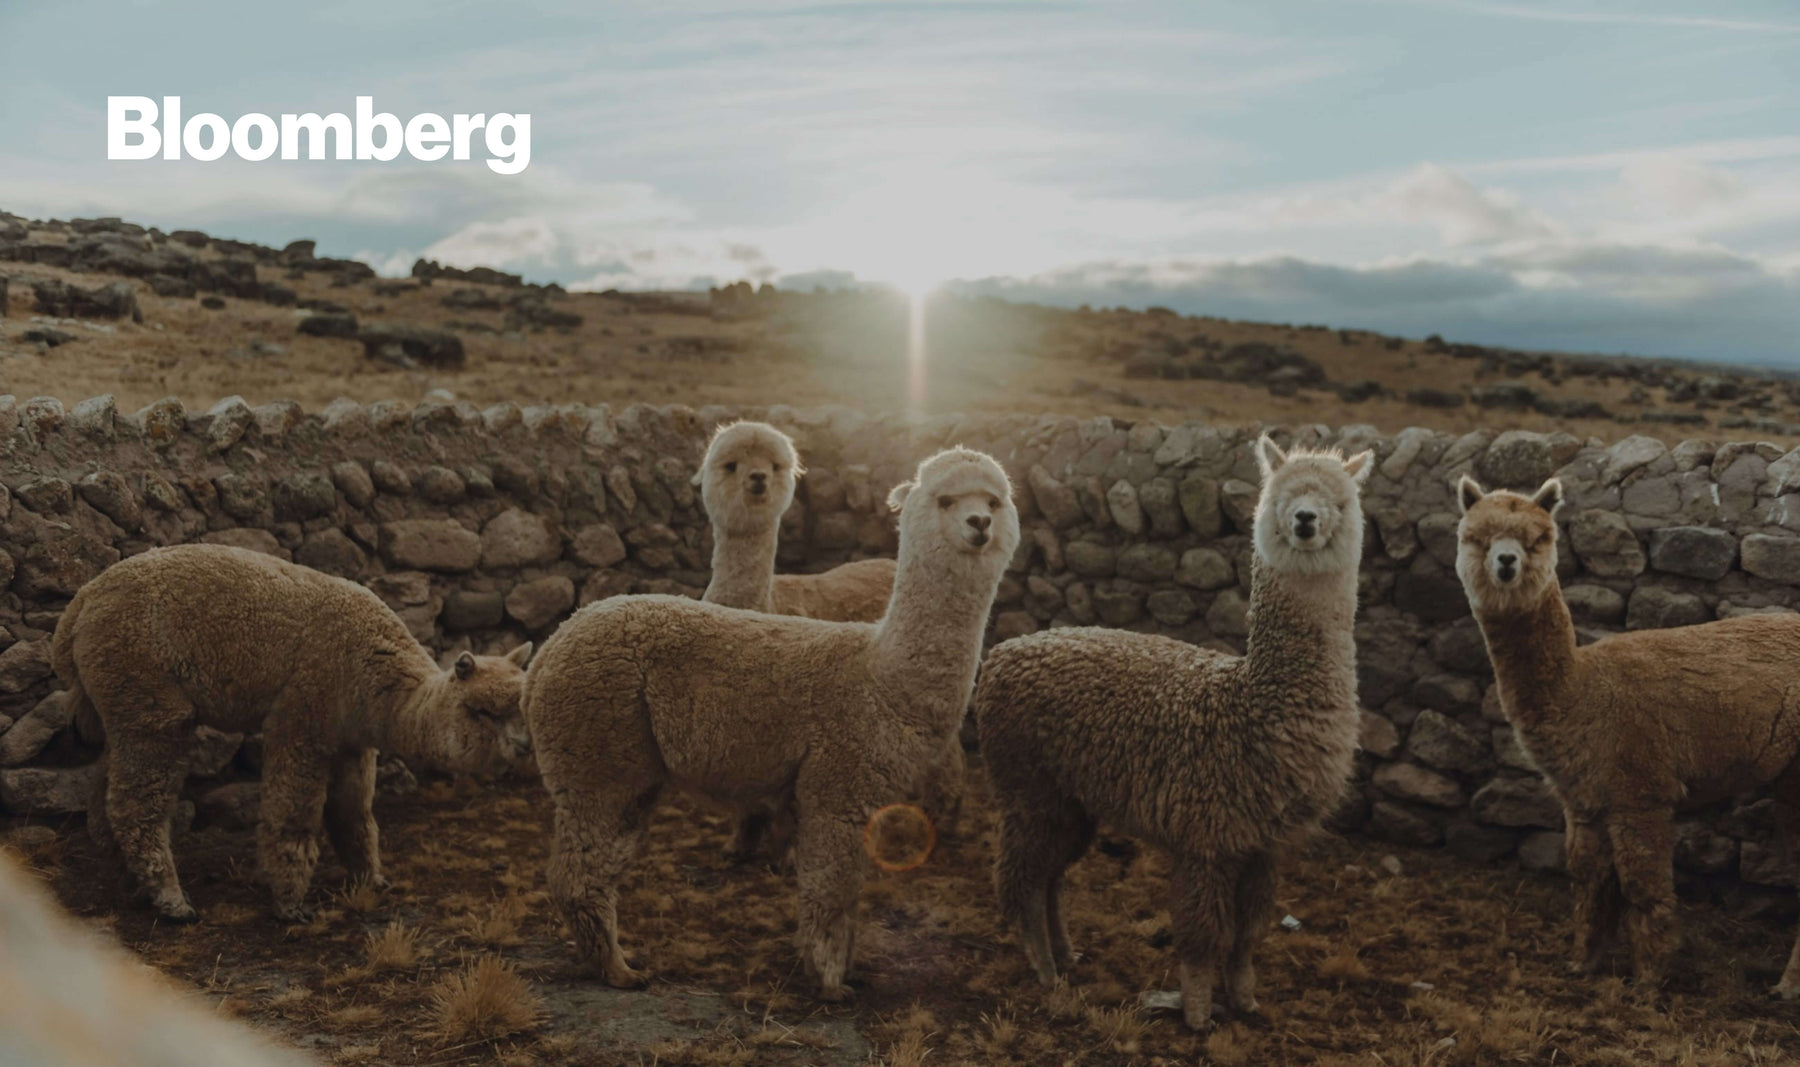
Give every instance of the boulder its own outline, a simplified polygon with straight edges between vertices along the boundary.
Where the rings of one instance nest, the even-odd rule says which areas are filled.
[[[439,519],[404,519],[383,524],[380,530],[381,554],[391,566],[446,572],[460,572],[474,569],[481,560],[483,548],[482,538],[453,520]]]
[[[1789,585],[1800,585],[1800,538],[1757,533],[1745,536],[1741,544],[1742,567],[1745,571],[1758,577]]]
[[[488,520],[481,533],[481,565],[488,569],[507,569],[553,562],[561,557],[563,548],[561,535],[555,523],[536,514],[516,508],[510,508]]]
[[[465,352],[461,338],[450,332],[413,325],[381,324],[364,326],[356,332],[356,338],[362,343],[366,357],[406,366],[422,365],[443,369],[460,369],[465,363]]]
[[[1513,827],[1537,827],[1547,829],[1561,829],[1564,824],[1562,805],[1544,779],[1535,777],[1498,777],[1477,791],[1470,802],[1471,812],[1476,819],[1490,824]]]
[[[1592,509],[1577,514],[1570,527],[1570,542],[1579,560],[1591,573],[1604,577],[1633,577],[1643,572],[1647,564],[1646,555],[1624,516],[1617,512]]]
[[[1372,780],[1375,787],[1383,793],[1394,798],[1441,808],[1453,809],[1463,807],[1467,798],[1462,788],[1455,780],[1416,764],[1405,762],[1384,763],[1375,770]]]
[[[507,615],[519,622],[527,631],[536,632],[547,628],[575,606],[576,592],[572,579],[560,574],[518,583],[505,598],[505,607]]]

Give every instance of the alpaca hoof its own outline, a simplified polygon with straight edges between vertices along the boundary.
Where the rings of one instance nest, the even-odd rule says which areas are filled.
[[[384,891],[390,889],[392,885],[391,881],[383,875],[377,875],[364,879],[368,885],[378,890]]]
[[[1779,983],[1769,989],[1769,994],[1773,997],[1785,1001],[1792,1001],[1800,998],[1800,979],[1792,979],[1784,977]]]
[[[1241,1014],[1253,1014],[1259,1010],[1259,1003],[1254,993],[1242,998],[1234,996],[1231,1001],[1231,1005],[1234,1011]]]
[[[842,1003],[851,999],[853,992],[849,986],[840,983],[834,986],[820,988],[819,998],[823,1003]]]
[[[178,894],[173,900],[159,899],[153,904],[159,915],[172,922],[186,924],[198,921],[198,912],[186,898],[184,894]]]
[[[643,969],[634,969],[623,963],[605,968],[603,976],[608,985],[622,989],[637,989],[649,985],[650,973]]]

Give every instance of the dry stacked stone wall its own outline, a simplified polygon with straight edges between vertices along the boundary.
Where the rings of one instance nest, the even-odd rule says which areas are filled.
[[[958,442],[993,453],[1015,477],[1026,534],[994,609],[992,640],[1059,625],[1106,624],[1240,650],[1245,632],[1250,523],[1257,492],[1250,431],[1049,416],[946,416],[915,423],[838,408],[486,407],[450,401],[337,403],[310,415],[283,401],[253,408],[234,397],[200,412],[169,399],[128,414],[102,396],[67,409],[54,399],[0,397],[0,806],[14,814],[79,812],[92,753],[74,737],[47,662],[48,635],[71,594],[111,562],[158,545],[202,541],[249,547],[369,584],[436,651],[496,651],[549,634],[577,605],[624,592],[700,593],[707,581],[711,534],[691,480],[713,425],[733,417],[765,418],[794,434],[810,469],[783,529],[782,567],[811,570],[896,548],[885,492],[929,452]],[[1561,864],[1561,811],[1500,714],[1484,647],[1455,574],[1455,477],[1471,472],[1486,485],[1530,489],[1556,473],[1568,489],[1560,542],[1562,580],[1582,636],[1800,607],[1800,455],[1769,444],[1582,440],[1563,434],[1398,432],[1303,426],[1280,438],[1377,452],[1364,500],[1370,523],[1357,634],[1364,713],[1360,778],[1337,824],[1395,842],[1446,846],[1470,858],[1548,868]],[[1681,824],[1678,862],[1690,872],[1784,885],[1765,799],[1698,813]],[[233,763],[239,740],[222,735],[203,747],[194,774],[216,774]]]

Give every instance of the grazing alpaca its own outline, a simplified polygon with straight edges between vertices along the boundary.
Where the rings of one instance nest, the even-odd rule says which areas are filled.
[[[1467,476],[1459,485],[1460,520],[1457,569],[1489,650],[1505,715],[1564,803],[1568,868],[1577,884],[1577,966],[1590,973],[1601,967],[1622,915],[1637,979],[1648,986],[1659,983],[1674,943],[1673,816],[1677,808],[1716,801],[1772,784],[1786,850],[1800,840],[1800,686],[1800,615],[1753,615],[1692,626],[1619,633],[1580,647],[1556,575],[1556,512],[1563,488],[1554,478],[1529,497],[1503,490],[1486,494]],[[1774,992],[1788,1000],[1800,995],[1799,941]]]
[[[116,845],[126,866],[161,914],[183,922],[197,917],[175,872],[168,822],[188,766],[196,726],[264,734],[264,764],[257,853],[279,918],[298,921],[317,859],[320,822],[352,877],[384,885],[372,805],[377,751],[388,751],[445,771],[479,773],[499,770],[530,751],[518,705],[529,644],[502,658],[464,654],[443,671],[389,607],[360,585],[259,553],[216,545],[183,545],[152,550],[115,564],[81,588],[61,617],[52,641],[51,663],[66,685],[83,734],[105,736],[107,750],[88,814],[90,830],[101,845]]]
[[[873,559],[848,563],[819,575],[775,575],[779,523],[792,502],[797,479],[805,472],[790,438],[774,427],[761,422],[738,422],[722,426],[714,435],[696,477],[714,536],[711,579],[703,598],[706,602],[762,612],[839,621],[877,622],[886,611],[893,585],[895,568],[893,560]],[[749,860],[766,830],[772,830],[771,851],[778,861],[786,852],[793,813],[773,810],[765,803],[738,812],[729,855],[735,863]]]
[[[765,801],[794,806],[799,897],[798,949],[826,999],[841,999],[853,949],[853,910],[868,864],[862,835],[873,812],[910,796],[957,731],[967,707],[992,601],[1020,534],[1006,473],[984,454],[958,448],[939,453],[919,465],[915,482],[896,486],[889,503],[900,510],[898,576],[890,608],[879,624],[843,623],[761,614],[666,596],[620,596],[584,607],[552,636],[528,673],[523,701],[543,777],[555,808],[554,847],[548,870],[551,894],[571,927],[578,954],[618,987],[640,983],[618,944],[618,882],[637,852],[656,798],[668,782],[729,804]]]
[[[1183,1018],[1197,1030],[1210,1024],[1215,973],[1223,961],[1231,1004],[1244,1012],[1256,1007],[1253,951],[1267,929],[1280,853],[1312,832],[1338,803],[1352,770],[1358,726],[1353,629],[1363,525],[1359,494],[1372,457],[1300,451],[1285,454],[1265,435],[1255,446],[1264,481],[1256,512],[1247,652],[1238,658],[1162,637],[1098,628],[1055,629],[1005,642],[989,654],[976,698],[977,730],[1001,815],[996,881],[1001,907],[1041,981],[1049,985],[1073,959],[1060,901],[1063,871],[1085,853],[1100,822],[1166,849],[1173,859],[1171,914],[1181,973]]]
[[[227,1013],[178,990],[165,977],[106,938],[99,937],[69,917],[31,877],[9,858],[0,857],[0,989],[0,1062],[11,1067],[296,1067],[312,1062],[297,1053],[274,1048],[247,1027],[223,1017]]]

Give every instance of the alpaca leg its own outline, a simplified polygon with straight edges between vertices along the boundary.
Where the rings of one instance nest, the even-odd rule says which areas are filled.
[[[1247,857],[1235,888],[1235,930],[1226,969],[1227,994],[1232,1008],[1243,1013],[1256,1011],[1254,952],[1267,932],[1274,908],[1277,883],[1277,867],[1275,854],[1266,851],[1254,853]]]
[[[1196,858],[1178,858],[1171,880],[1171,913],[1174,939],[1181,967],[1183,1021],[1192,1029],[1201,1030],[1211,1027],[1213,988],[1221,960],[1230,956],[1235,946],[1236,920],[1234,896],[1242,865],[1234,861],[1208,861]]]
[[[1613,864],[1611,842],[1604,827],[1598,823],[1581,821],[1571,814],[1566,816],[1566,861],[1569,872],[1576,885],[1576,938],[1574,967],[1579,973],[1594,974],[1601,970],[1617,934],[1623,904],[1618,876]]]
[[[271,892],[274,914],[285,922],[301,922],[310,917],[305,900],[319,856],[318,837],[332,777],[332,755],[272,731],[266,733],[265,762],[257,837],[258,857],[262,877]]]
[[[1018,931],[1021,944],[1039,980],[1046,985],[1054,983],[1061,958],[1072,959],[1058,895],[1063,871],[1088,848],[1093,826],[1079,806],[1071,802],[1033,801],[1008,805],[1002,813],[995,878],[1001,911],[1006,923]]]
[[[1778,845],[1781,855],[1790,868],[1800,857],[1800,767],[1794,767],[1777,780],[1775,786],[1775,813]],[[1797,936],[1787,964],[1779,981],[1771,990],[1772,994],[1785,1000],[1800,998],[1800,936]]]
[[[1653,988],[1659,984],[1675,941],[1674,925],[1673,842],[1672,812],[1661,810],[1615,814],[1608,823],[1615,867],[1624,899],[1626,928],[1630,936],[1634,970],[1638,983]]]
[[[198,917],[180,884],[170,843],[170,816],[187,770],[189,731],[183,726],[178,733],[161,735],[114,730],[106,775],[105,809],[113,838],[127,869],[150,898],[154,909],[164,917],[185,923]]]
[[[96,763],[86,813],[87,832],[92,843],[104,854],[117,853],[117,848],[107,811],[107,798],[110,760],[108,751],[103,749]]]
[[[661,786],[640,782],[617,782],[560,793],[556,807],[553,847],[547,870],[550,894],[571,930],[578,958],[616,988],[631,988],[643,985],[649,976],[631,967],[618,941],[618,882],[637,855]]]
[[[769,825],[771,815],[765,804],[754,803],[734,813],[733,837],[727,849],[726,858],[732,865],[740,865],[748,862],[755,854]]]
[[[382,873],[378,829],[372,811],[378,754],[373,748],[358,753],[338,756],[333,764],[324,815],[326,833],[339,859],[344,865],[352,882],[365,881],[384,889],[389,883]]]
[[[838,812],[808,805],[808,813],[802,815],[797,827],[797,873],[799,889],[799,914],[795,941],[805,967],[819,980],[821,1000],[838,1002],[849,996],[845,983],[854,950],[854,910],[866,872],[867,859],[862,847],[862,825]]]

